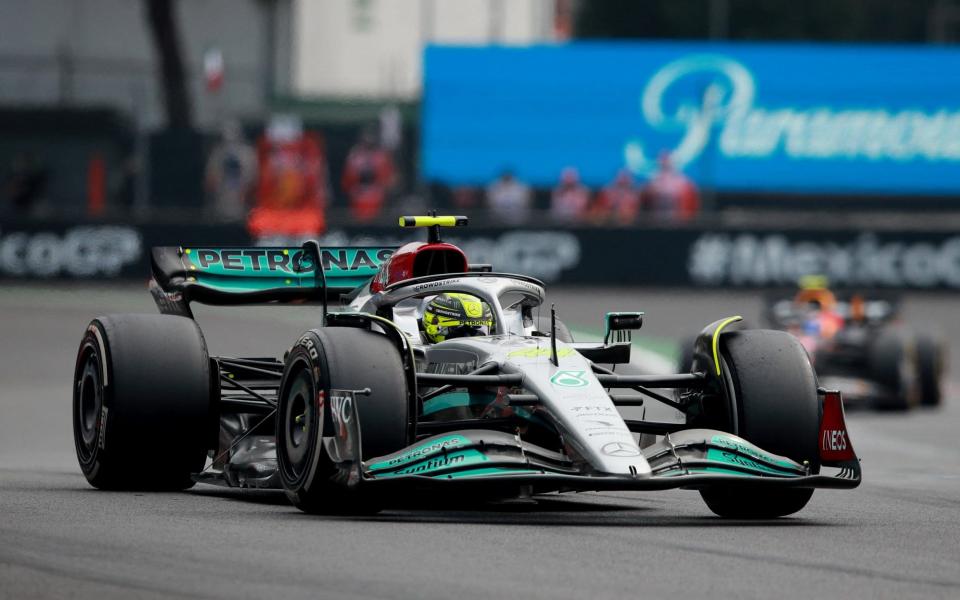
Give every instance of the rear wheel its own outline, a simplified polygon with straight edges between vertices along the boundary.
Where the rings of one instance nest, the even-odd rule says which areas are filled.
[[[316,329],[305,333],[287,356],[279,397],[277,427],[278,466],[284,489],[295,506],[308,513],[374,513],[379,508],[374,499],[358,490],[347,488],[338,478],[339,471],[322,444],[322,436],[333,434],[329,402],[321,402],[320,398],[330,398],[330,389],[356,390],[370,388],[370,396],[356,396],[355,418],[359,419],[363,460],[402,450],[408,443],[408,390],[400,354],[390,340],[381,334],[362,329],[344,327]]]
[[[75,367],[73,409],[74,438],[79,463],[86,478],[94,487],[105,489],[141,489],[176,490],[192,487],[191,474],[201,471],[216,431],[207,349],[200,329],[193,320],[178,316],[130,314],[99,317],[90,323],[81,342]]]
[[[919,335],[916,341],[916,353],[921,405],[927,406],[938,406],[942,399],[942,383],[946,359],[943,344],[938,340],[926,335]]]
[[[870,348],[868,357],[871,377],[880,384],[888,392],[877,401],[878,408],[889,410],[908,410],[919,403],[920,395],[915,348],[907,342],[906,336],[897,329],[889,327],[880,332]]]
[[[819,450],[817,444],[821,412],[816,376],[804,349],[794,337],[784,332],[768,330],[750,330],[722,334],[720,341],[721,357],[721,372],[725,382],[728,410],[726,430],[755,444],[766,451],[788,457],[802,464],[808,463],[813,473],[819,472]],[[812,497],[813,489],[790,489],[743,485],[703,489],[701,494],[709,508],[719,516],[733,518],[772,518],[792,514],[802,509]]]

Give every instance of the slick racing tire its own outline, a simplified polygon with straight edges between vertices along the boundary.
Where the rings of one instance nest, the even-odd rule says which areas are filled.
[[[888,391],[886,395],[877,399],[877,408],[884,410],[908,410],[920,403],[920,385],[918,379],[918,368],[916,350],[900,329],[889,327],[882,330],[869,349],[868,359],[870,377]]]
[[[821,414],[817,378],[805,351],[796,338],[784,332],[768,330],[748,330],[722,334],[720,339],[721,373],[725,383],[728,405],[728,431],[753,443],[765,450],[810,465],[812,473],[819,472],[818,436]],[[732,518],[773,518],[792,514],[802,509],[812,497],[813,489],[791,489],[741,485],[703,489],[701,494],[708,507],[718,516]]]
[[[574,343],[574,339],[572,334],[567,326],[561,320],[556,319],[556,336],[557,340],[566,343]],[[537,331],[545,335],[549,336],[551,331],[551,319],[549,315],[538,315],[535,320]]]
[[[363,460],[399,451],[408,445],[409,415],[408,393],[402,358],[393,343],[383,334],[353,327],[331,327],[307,331],[287,355],[278,399],[277,436],[278,467],[285,492],[295,506],[307,513],[373,513],[379,510],[378,503],[361,489],[348,488],[323,443],[323,436],[334,436],[330,397],[332,389],[347,390],[370,389],[370,395],[355,395],[350,417],[359,419]]]
[[[216,433],[216,417],[211,390],[210,363],[203,335],[194,320],[179,316],[127,314],[98,317],[90,323],[82,339],[76,361],[73,396],[73,420],[76,451],[82,472],[93,486],[100,489],[127,490],[182,490],[192,486],[191,474],[201,471]]]
[[[678,354],[676,366],[678,373],[687,373],[692,372],[694,359],[694,353],[696,342],[696,336],[681,339],[678,345]]]
[[[918,335],[916,342],[916,354],[919,386],[920,390],[920,401],[923,406],[938,406],[942,399],[942,385],[946,358],[943,344],[935,338],[925,335]]]

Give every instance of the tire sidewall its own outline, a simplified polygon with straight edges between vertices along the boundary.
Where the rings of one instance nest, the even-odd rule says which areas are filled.
[[[317,488],[318,478],[327,479],[333,474],[333,465],[323,447],[322,437],[327,429],[329,421],[328,416],[329,409],[325,400],[329,397],[329,379],[323,354],[323,347],[315,333],[309,331],[299,339],[288,354],[280,389],[276,432],[277,438],[278,466],[283,486],[291,500],[299,506],[308,500],[304,497],[305,491]],[[286,451],[288,424],[286,419],[290,401],[289,394],[290,388],[304,372],[309,377],[312,408],[308,432],[307,460],[298,476],[292,473],[292,467]]]
[[[721,381],[728,408],[728,431],[743,438],[768,452],[785,456],[799,462],[808,460],[811,473],[819,472],[819,450],[817,441],[822,408],[817,391],[817,380],[808,356],[798,341],[787,333],[768,330],[749,330],[723,334],[720,340],[720,359]],[[701,489],[700,494],[710,509],[717,515],[727,518],[765,519],[786,516],[803,509],[814,493],[812,488],[773,488],[745,483],[737,486],[712,486]],[[771,369],[773,374],[766,373],[760,369]],[[785,419],[779,412],[789,413]]]
[[[75,448],[81,471],[94,487],[106,489],[155,490],[181,490],[193,486],[192,474],[202,470],[208,452],[213,446],[215,405],[209,358],[203,336],[195,322],[184,317],[165,315],[118,314],[99,317],[90,322],[81,341],[74,370],[73,419]],[[81,425],[83,374],[90,359],[99,366],[98,388],[99,404],[94,426],[94,444],[90,447]]]
[[[770,330],[747,330],[725,334],[721,337],[720,350],[721,375],[731,421],[731,432],[757,445],[764,450],[785,456],[798,462],[809,461],[811,472],[819,472],[819,455],[817,440],[822,413],[816,374],[804,349],[794,337],[787,333]],[[733,355],[732,336],[750,335],[756,333],[778,338],[779,351],[788,353],[784,360],[774,358],[772,369],[782,369],[785,375],[798,368],[794,383],[798,387],[786,386],[780,389],[756,389],[757,381],[749,370],[767,367],[759,364],[743,364],[743,359]],[[776,420],[763,418],[763,412],[782,413],[784,409],[795,413],[781,420],[777,431],[771,432],[764,429],[772,422],[777,426]],[[774,407],[772,403],[784,396],[794,396],[794,402],[788,402],[780,407]],[[783,385],[778,380],[775,385]]]
[[[409,395],[402,359],[391,341],[382,334],[363,329],[330,327],[308,331],[301,336],[287,355],[278,403],[277,432],[278,466],[285,492],[294,505],[308,513],[371,513],[379,510],[379,500],[365,491],[362,484],[346,487],[340,467],[333,462],[324,445],[324,437],[334,435],[331,408],[328,401],[332,389],[357,389],[368,387],[373,390],[353,405],[361,432],[362,455],[366,458],[385,455],[402,449],[409,444]],[[310,420],[312,441],[307,453],[307,461],[295,475],[290,468],[292,461],[287,454],[287,433],[292,386],[305,371],[310,379],[310,394],[316,403]]]
[[[112,367],[104,329],[99,320],[94,320],[88,327],[82,339],[75,366],[73,397],[73,422],[75,446],[78,462],[84,475],[95,485],[99,477],[104,459],[108,460],[108,454],[102,451],[105,447],[109,432],[109,415],[111,404],[110,400]],[[86,447],[81,424],[81,378],[88,361],[93,359],[100,371],[96,382],[100,402],[96,406],[92,447]]]

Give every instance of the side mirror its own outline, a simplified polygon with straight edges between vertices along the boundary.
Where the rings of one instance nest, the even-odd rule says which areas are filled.
[[[605,333],[604,342],[608,344],[613,336],[617,342],[630,340],[630,332],[634,330],[639,330],[643,324],[644,312],[608,312],[605,317]]]

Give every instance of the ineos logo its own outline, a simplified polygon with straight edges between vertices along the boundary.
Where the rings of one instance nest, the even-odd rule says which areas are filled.
[[[842,451],[847,449],[848,445],[846,437],[847,433],[845,430],[825,430],[822,436],[821,449],[827,451]]]

